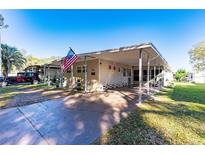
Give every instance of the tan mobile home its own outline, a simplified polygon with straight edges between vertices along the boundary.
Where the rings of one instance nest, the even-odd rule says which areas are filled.
[[[82,88],[86,91],[101,91],[105,89],[136,85],[140,87],[146,86],[149,91],[149,86],[160,86],[167,85],[172,78],[172,74],[169,66],[167,62],[158,51],[155,46],[151,43],[146,43],[148,44],[143,44],[124,47],[113,49],[99,51],[93,52],[88,53],[78,54],[78,59],[68,71],[63,75],[67,80],[67,85],[70,87],[75,87],[77,82],[81,82]]]

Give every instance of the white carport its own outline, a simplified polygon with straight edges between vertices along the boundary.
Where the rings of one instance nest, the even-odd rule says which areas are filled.
[[[85,83],[84,89],[85,87],[85,91],[87,91],[87,70],[86,72],[87,66],[87,61],[94,59],[98,59],[100,64],[100,59],[117,62],[119,63],[131,65],[134,70],[134,68],[138,68],[139,74],[139,93],[141,96],[143,83],[143,68],[147,67],[146,83],[147,93],[148,94],[149,94],[150,88],[150,78],[151,80],[154,73],[154,83],[155,85],[156,77],[156,71],[158,71],[158,74],[161,74],[162,78],[165,71],[169,72],[170,68],[167,62],[152,43],[146,43],[148,44],[143,44],[124,47],[113,49],[99,51],[81,54],[78,55],[79,57],[78,61],[84,61],[85,72],[84,73]],[[99,66],[99,81],[100,83],[100,78],[102,73],[103,73],[100,69],[100,65]],[[154,72],[152,71],[150,70],[154,70]],[[133,74],[133,69],[132,72]]]
[[[165,81],[164,77],[164,73],[167,72],[171,72],[171,70],[167,62],[162,56],[155,46],[151,43],[145,43],[143,44],[130,46],[113,49],[105,50],[98,51],[80,54],[78,54],[78,59],[75,63],[75,64],[79,63],[83,64],[84,82],[84,89],[86,93],[88,91],[87,86],[88,88],[88,78],[89,78],[87,69],[89,68],[88,62],[93,60],[97,60],[97,63],[91,65],[96,65],[97,68],[98,66],[98,80],[100,84],[102,80],[102,74],[106,73],[101,67],[101,61],[105,60],[114,62],[124,64],[131,66],[131,71],[132,75],[131,77],[133,82],[131,83],[134,83],[134,76],[137,71],[137,75],[138,81],[137,81],[139,88],[139,95],[140,97],[142,93],[142,89],[143,85],[146,86],[146,90],[148,95],[150,91],[150,85],[155,86],[157,81],[156,79],[160,74],[160,79],[163,83],[159,86],[163,86]],[[71,70],[71,77],[73,80],[73,73],[74,75],[73,67],[72,65]],[[145,79],[144,77],[143,79],[143,75],[147,78]],[[146,75],[144,75],[145,73],[147,71]]]

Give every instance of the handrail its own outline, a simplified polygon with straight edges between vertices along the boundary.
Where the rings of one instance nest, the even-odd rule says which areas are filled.
[[[148,83],[151,84],[149,83],[153,84],[155,80],[155,83],[159,82],[161,78],[162,79],[163,77],[163,72],[162,72],[160,73],[153,78],[154,79],[149,80],[149,82],[147,82],[143,85],[147,86]],[[159,76],[160,78],[158,78]],[[158,80],[157,81],[157,79],[158,79]]]

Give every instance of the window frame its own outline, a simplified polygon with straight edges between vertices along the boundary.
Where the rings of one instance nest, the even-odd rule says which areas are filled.
[[[77,73],[82,73],[82,66],[77,66],[76,69]],[[80,69],[79,70],[79,68],[80,68]]]

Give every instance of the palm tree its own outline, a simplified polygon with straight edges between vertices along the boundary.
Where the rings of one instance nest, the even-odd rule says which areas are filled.
[[[21,52],[16,49],[18,48],[8,46],[7,44],[3,44],[1,45],[2,49],[2,65],[4,69],[4,77],[7,77],[9,72],[10,72],[13,66],[14,66],[18,69],[21,69],[26,63],[26,59]]]

